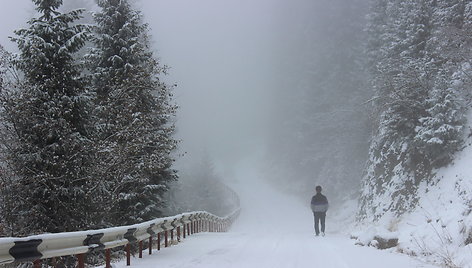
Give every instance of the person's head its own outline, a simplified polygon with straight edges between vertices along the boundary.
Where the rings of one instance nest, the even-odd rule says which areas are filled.
[[[320,186],[316,186],[315,190],[316,190],[317,193],[321,193],[322,189],[322,187]]]

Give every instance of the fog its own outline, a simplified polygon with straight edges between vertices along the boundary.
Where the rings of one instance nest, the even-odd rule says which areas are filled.
[[[371,92],[363,83],[362,74],[346,70],[359,60],[354,54],[362,40],[362,20],[366,11],[362,0],[298,0],[294,1],[276,0],[138,0],[134,2],[141,11],[151,30],[153,47],[161,63],[170,66],[169,74],[163,79],[170,84],[176,84],[175,101],[180,106],[176,120],[176,136],[181,140],[176,167],[183,170],[188,169],[204,157],[210,159],[211,165],[221,178],[244,174],[240,168],[253,169],[290,191],[299,193],[303,197],[320,183],[332,192],[340,185],[351,190],[360,178],[367,153],[369,133],[362,104]],[[10,51],[15,51],[15,45],[8,40],[13,30],[24,26],[33,9],[30,0],[0,0],[2,7],[0,11],[0,44]],[[342,129],[346,125],[339,122],[350,122],[352,126]],[[335,179],[328,178],[333,172],[338,172]],[[352,155],[359,155],[353,162]],[[350,174],[348,182],[343,181]]]
[[[274,108],[273,93],[277,87],[277,35],[277,4],[272,1],[236,1],[219,1],[215,0],[195,1],[142,1],[140,3],[145,16],[151,27],[158,55],[163,63],[168,64],[171,68],[167,81],[178,83],[175,91],[177,103],[180,107],[178,117],[178,135],[182,140],[181,146],[188,154],[183,158],[191,158],[202,150],[210,154],[219,167],[231,167],[238,161],[250,155],[264,147],[267,134],[269,119]]]

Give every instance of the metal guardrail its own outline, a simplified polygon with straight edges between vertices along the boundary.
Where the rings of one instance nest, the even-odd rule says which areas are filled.
[[[167,248],[170,235],[173,242],[175,233],[178,241],[188,235],[204,231],[207,232],[226,232],[231,225],[239,215],[240,209],[238,209],[226,217],[219,217],[204,211],[186,213],[170,217],[160,218],[142,223],[133,225],[94,230],[48,234],[37,235],[20,238],[13,237],[5,238],[0,238],[0,264],[4,264],[16,262],[33,262],[35,268],[41,267],[41,260],[66,256],[73,255],[77,256],[78,267],[83,268],[85,265],[84,259],[86,254],[103,250],[105,251],[105,262],[107,268],[111,267],[110,249],[122,246],[125,246],[127,261],[127,265],[130,265],[130,243],[137,243],[139,249],[138,252],[140,258],[142,257],[143,245],[143,241],[148,241],[147,245],[150,255],[152,251],[153,240],[157,240],[157,249],[160,250],[162,240],[164,240],[164,246]]]

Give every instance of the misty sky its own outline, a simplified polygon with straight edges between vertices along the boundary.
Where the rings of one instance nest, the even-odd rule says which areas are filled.
[[[191,1],[193,0],[164,1],[140,0],[140,6],[153,31],[155,46],[162,61],[172,67],[168,81],[175,81],[178,85],[175,92],[177,101],[180,106],[178,128],[178,135],[184,140],[183,147],[194,153],[203,150],[212,155],[216,161],[230,163],[259,149],[263,144],[272,107],[271,91],[276,87],[275,68],[277,66],[276,45],[277,22],[276,1],[264,0],[264,1],[234,0],[225,1],[215,0]]]

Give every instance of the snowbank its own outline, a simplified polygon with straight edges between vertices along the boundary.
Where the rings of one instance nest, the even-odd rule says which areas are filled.
[[[357,239],[357,244],[372,245],[375,236],[390,238],[398,238],[398,244],[395,250],[408,254],[417,256],[427,261],[451,267],[472,267],[472,145],[470,137],[464,150],[457,154],[453,164],[437,171],[433,183],[420,185],[418,193],[419,201],[418,205],[413,211],[398,218],[390,214],[385,215],[373,226],[370,222],[361,227],[371,226],[360,232],[353,232],[352,236]]]

